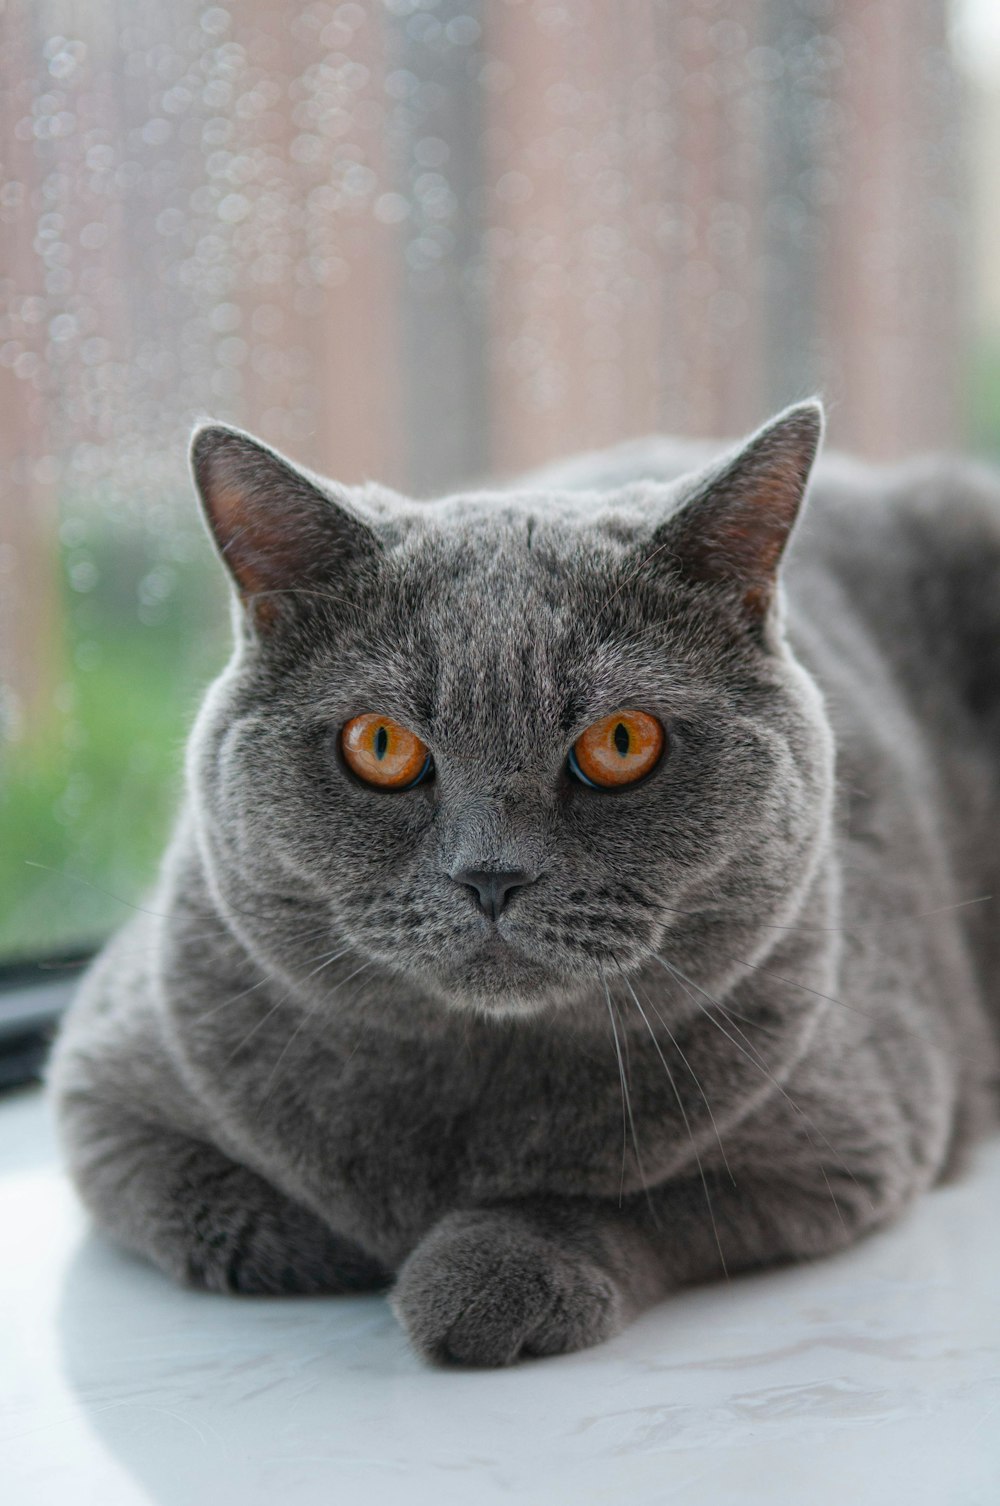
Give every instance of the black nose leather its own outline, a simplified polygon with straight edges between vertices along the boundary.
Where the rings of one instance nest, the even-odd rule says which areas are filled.
[[[458,871],[451,875],[455,882],[474,891],[479,906],[491,920],[496,922],[514,891],[533,882],[537,875],[522,870],[502,871],[481,870],[469,868]]]

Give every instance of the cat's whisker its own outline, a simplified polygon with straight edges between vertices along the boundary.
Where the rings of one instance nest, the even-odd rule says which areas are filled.
[[[872,1018],[870,1012],[844,1000],[826,993],[754,962],[715,949],[715,955],[734,962],[779,981],[802,990],[824,1001],[829,1002],[868,1018]]]
[[[821,1138],[842,1169],[864,1196],[864,1190],[826,1135],[820,1130],[770,1071],[757,1049],[741,1029],[732,1022],[722,1004],[662,956],[657,956],[658,960],[668,973],[672,974],[703,1014],[746,1058],[770,1082],[801,1120],[819,1169],[840,1221],[846,1227],[842,1210],[830,1183],[825,1166],[812,1138],[811,1129]],[[706,997],[713,1006],[723,1014],[746,1045],[741,1044],[690,991],[688,984]]]
[[[743,1053],[779,1091],[785,1100],[799,1117],[828,1194],[834,1207],[841,1226],[846,1230],[847,1226],[840,1204],[832,1187],[826,1167],[813,1139],[812,1130],[817,1134],[861,1193],[865,1195],[857,1178],[844,1161],[830,1141],[767,1068],[760,1054],[722,1006],[718,1006],[730,1025],[742,1038],[750,1049]],[[708,1011],[703,1009],[704,1015],[741,1050],[740,1045]]]
[[[606,978],[602,972],[602,978],[609,1017],[612,1029],[620,1076],[622,1095],[622,1154],[619,1196],[619,1207],[623,1206],[624,1184],[627,1149],[628,1125],[626,1114],[626,1084],[624,1067],[615,1019]]]
[[[297,1037],[305,1026],[311,1023],[324,1001],[316,1001],[305,1013],[286,1043],[273,1066],[264,1087],[261,1103],[265,1101],[283,1060]],[[331,995],[374,964],[374,960],[369,960],[335,985],[330,991]],[[329,965],[336,959],[330,959]]]
[[[621,1030],[621,1039],[624,1058],[626,1084],[631,1088],[632,1080],[629,1037],[629,1033],[626,1027],[624,1017],[624,1011],[620,1009],[616,1000],[612,997],[612,1002]],[[618,966],[617,959],[613,959]]]
[[[231,1061],[242,1051],[252,1038],[272,1017],[291,995],[293,990],[289,989],[279,998],[251,1028],[248,1033],[244,1036],[230,1052],[225,1059],[224,1065],[228,1066]]]
[[[195,931],[183,931],[182,938],[184,943],[211,939],[220,936],[229,941],[237,940],[231,927],[222,920],[218,928]],[[282,934],[282,943],[287,944],[305,941],[317,936],[330,933],[334,926],[330,919],[325,919],[322,923],[297,932],[292,932],[287,935]],[[263,911],[259,916],[237,911],[233,912],[250,919],[259,920],[269,920],[273,918]]]
[[[782,1027],[778,1024],[773,1024],[769,1021],[749,1016],[734,1009],[730,1003],[725,1006],[727,1017],[740,1021],[768,1034],[780,1033]]]
[[[252,1038],[272,1017],[278,1010],[292,995],[294,988],[289,988],[275,1003],[251,1028],[226,1058],[226,1064],[230,1063],[234,1056],[241,1052]],[[301,981],[306,982],[312,978],[324,968],[333,964],[339,957],[344,955],[349,948],[334,955],[325,954],[317,967],[308,972]]]
[[[677,1039],[655,1004],[645,990],[641,990],[649,1008],[653,1011],[685,1067],[692,1078],[703,1100],[715,1134],[723,1164],[734,1188],[737,1184],[725,1150],[712,1106],[702,1083]]]
[[[619,964],[619,970],[646,1027],[666,1074],[690,1141],[698,1172],[703,1188],[709,1217],[724,1276],[729,1280],[729,1274],[709,1189],[708,1181],[697,1145],[688,1113],[672,1072],[651,1024],[627,975]]]
[[[754,920],[753,925],[762,929],[771,929],[808,934],[842,935],[853,941],[865,940],[856,931],[837,926],[783,923],[771,923]],[[664,913],[703,921],[715,911],[708,909],[688,909],[668,905],[660,901],[655,901],[654,907]]]
[[[987,894],[945,906],[921,912],[906,918],[910,920],[921,920],[952,912],[956,910],[992,901],[996,897],[992,894]]]
[[[753,922],[762,928],[793,932],[841,935],[850,940],[867,945],[873,945],[872,937],[864,933],[864,929],[849,929],[845,927],[805,924],[760,922]],[[958,910],[995,901],[999,897],[991,893],[981,895],[928,910],[915,912],[911,915],[899,917],[907,923],[914,923]],[[668,914],[703,920],[708,912],[670,906],[658,900],[653,900],[655,907]]]
[[[195,1022],[199,1023],[211,1017],[232,1004],[246,997],[266,984],[275,981],[277,974],[270,974],[264,976],[254,984],[236,994],[231,996],[195,1017]],[[326,959],[325,965],[329,965],[348,953],[352,949],[348,946],[331,958],[327,952],[306,959],[306,964],[319,960]],[[316,933],[306,933],[310,935]]]
[[[619,1206],[622,1206],[624,1195],[624,1183],[627,1147],[626,1113],[628,1126],[631,1128],[635,1157],[641,1183],[653,1222],[659,1227],[659,1220],[650,1195],[641,1157],[632,1108],[631,1097],[627,1083],[621,1046],[606,975],[602,971],[601,975],[611,1024],[621,1083],[623,1110],[623,1139],[621,1176],[619,1198]]]

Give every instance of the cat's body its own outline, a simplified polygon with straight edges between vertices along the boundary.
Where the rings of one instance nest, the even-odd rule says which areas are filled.
[[[87,1203],[118,1238],[182,1279],[233,1290],[338,1290],[399,1278],[394,1303],[424,1353],[486,1364],[593,1343],[680,1282],[833,1250],[889,1219],[946,1173],[993,1113],[1000,983],[1000,858],[1000,486],[982,472],[941,465],[894,472],[823,462],[786,573],[788,653],[766,586],[785,538],[758,541],[737,504],[783,508],[788,532],[812,455],[800,409],[702,487],[709,520],[684,531],[673,481],[707,458],[696,447],[634,444],[539,475],[510,495],[414,506],[370,493],[361,503],[388,551],[406,557],[389,590],[354,533],[327,574],[283,557],[275,579],[313,582],[286,619],[264,610],[274,530],[233,571],[256,617],[199,719],[189,762],[189,798],[157,892],[96,963],[62,1034],[52,1072],[69,1160]],[[389,795],[356,789],[317,731],[375,706],[406,716],[435,750],[435,784]],[[587,719],[625,704],[654,710],[669,731],[664,765],[634,790],[579,791],[558,760]],[[238,491],[244,528],[247,490],[282,482],[241,438],[214,431],[199,474],[212,522]],[[461,864],[531,873],[500,921],[476,915],[452,875]],[[221,479],[205,470],[213,453],[229,465]],[[340,606],[318,600],[339,578]]]

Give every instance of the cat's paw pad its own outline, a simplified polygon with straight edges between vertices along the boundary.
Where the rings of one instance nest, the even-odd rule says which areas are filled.
[[[401,1270],[393,1298],[393,1307],[417,1350],[430,1360],[481,1366],[503,1366],[524,1357],[556,1354],[587,1347],[608,1338],[622,1326],[622,1299],[616,1284],[595,1262],[517,1221],[489,1213],[451,1215],[416,1248]]]

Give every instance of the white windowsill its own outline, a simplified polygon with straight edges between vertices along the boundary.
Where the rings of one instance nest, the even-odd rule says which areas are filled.
[[[1000,1141],[983,1147],[968,1178],[926,1198],[902,1225],[840,1258],[682,1295],[599,1350],[493,1373],[429,1370],[412,1356],[383,1298],[241,1300],[187,1293],[92,1236],[57,1163],[49,1117],[37,1090],[0,1099],[0,1495],[7,1506],[140,1506],[331,1506],[474,1506],[520,1501],[535,1506],[801,1506],[955,1506],[994,1502],[1000,1471]]]

